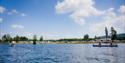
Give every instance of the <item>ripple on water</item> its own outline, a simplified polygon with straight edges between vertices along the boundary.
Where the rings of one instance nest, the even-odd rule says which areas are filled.
[[[86,59],[89,61],[96,61],[108,63],[111,61],[108,59],[104,58],[92,57],[87,57]]]
[[[52,44],[46,45],[48,44],[44,45],[35,45],[27,44],[23,45],[22,43],[22,45],[18,44],[18,45],[13,46],[15,47],[10,47],[6,45],[2,45],[2,47],[0,44],[0,63],[109,63],[113,61],[113,62],[118,63],[125,63],[124,58],[125,60],[125,52],[124,54],[125,45],[122,46],[118,48],[110,48],[110,51],[109,48],[96,48],[90,47],[93,45],[79,45],[69,44],[71,45],[66,44],[62,45],[64,44],[57,45],[59,44],[50,45]]]
[[[0,63],[4,63],[4,61],[2,57],[0,55]]]
[[[35,58],[31,58],[26,60],[25,62],[28,63],[39,63],[44,62],[42,63],[46,62],[44,63],[50,63],[48,62],[53,63],[59,63],[61,61],[59,61],[54,58],[44,57],[39,57]]]

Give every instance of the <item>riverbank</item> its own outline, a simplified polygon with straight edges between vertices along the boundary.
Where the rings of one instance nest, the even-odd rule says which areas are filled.
[[[55,42],[49,41],[37,41],[36,44],[95,44],[100,42],[90,41],[59,41]],[[15,44],[33,44],[33,42],[31,41],[21,41],[17,42],[12,42]],[[117,41],[113,43],[124,43],[125,45],[125,41],[124,40],[122,41]],[[4,42],[0,42],[0,44],[8,44],[10,43]]]

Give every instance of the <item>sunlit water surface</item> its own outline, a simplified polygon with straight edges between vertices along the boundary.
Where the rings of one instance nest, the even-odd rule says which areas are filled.
[[[0,63],[125,63],[125,44],[118,44],[118,47],[92,47],[92,44],[39,44],[35,45],[29,44],[20,44],[16,45],[13,47],[9,46],[11,45],[4,44],[0,44]]]

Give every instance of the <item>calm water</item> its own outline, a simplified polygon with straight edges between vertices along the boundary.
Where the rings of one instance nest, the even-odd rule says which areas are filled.
[[[10,45],[1,44],[0,47],[0,63],[125,63],[125,44],[119,44],[119,46],[117,47],[101,47],[103,48],[96,47],[92,47],[92,44],[41,44],[37,45],[27,44],[20,44],[13,46],[15,47],[10,47]]]

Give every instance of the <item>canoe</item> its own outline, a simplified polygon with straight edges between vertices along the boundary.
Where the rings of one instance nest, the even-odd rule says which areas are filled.
[[[93,45],[93,47],[118,47],[118,45],[117,44],[113,45],[109,45],[103,44],[105,45]]]

